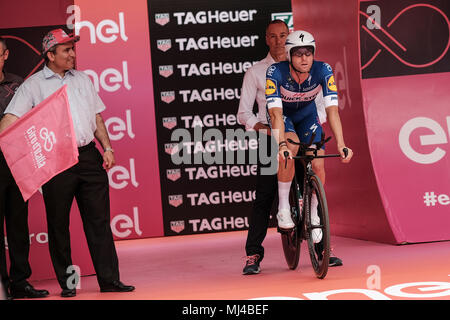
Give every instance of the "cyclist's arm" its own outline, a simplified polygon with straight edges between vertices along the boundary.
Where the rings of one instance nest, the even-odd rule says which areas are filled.
[[[346,163],[349,162],[353,155],[352,150],[345,145],[343,133],[342,124],[340,119],[338,106],[330,106],[326,108],[328,122],[329,124],[337,143],[337,148],[343,160],[342,161]],[[346,158],[343,151],[344,147],[348,149],[348,154]]]
[[[346,158],[343,150],[346,146],[344,141],[343,132],[342,126],[339,114],[337,88],[332,71],[331,66],[325,63],[323,63],[321,72],[323,76],[323,80],[322,84],[325,108],[329,124],[334,136],[336,140],[338,150],[341,155],[343,162],[349,162],[352,156],[352,151],[348,147],[349,153]]]
[[[331,129],[336,140],[337,146],[339,150],[345,146],[342,127],[338,110],[338,106],[330,106],[326,108],[327,116]]]
[[[287,147],[287,143],[285,139],[285,129],[283,115],[283,105],[282,100],[280,94],[280,85],[281,81],[280,74],[276,67],[271,76],[266,76],[266,97],[268,113],[269,113],[272,131],[272,134],[279,145],[279,153],[282,159],[285,159],[284,153],[286,150],[289,154],[289,157],[291,157],[291,152]]]

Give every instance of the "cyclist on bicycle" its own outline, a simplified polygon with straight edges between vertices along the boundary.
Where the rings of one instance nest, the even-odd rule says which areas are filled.
[[[337,90],[331,66],[326,63],[314,60],[314,55],[316,51],[316,44],[314,38],[308,31],[294,31],[286,37],[285,49],[289,61],[278,62],[269,67],[266,74],[266,92],[267,106],[273,135],[279,144],[279,155],[278,186],[279,202],[277,218],[279,227],[283,229],[290,229],[294,227],[294,222],[292,221],[289,200],[289,192],[295,171],[294,162],[291,157],[296,155],[299,146],[287,142],[288,138],[296,142],[309,142],[312,132],[316,134],[314,142],[320,141],[322,131],[315,99],[319,94],[323,94],[326,114],[332,131],[337,143],[337,147],[344,163],[348,163],[354,154],[348,146],[348,156],[344,155],[343,149],[346,148],[343,136],[343,132],[338,110],[338,99]],[[324,159],[313,159],[312,164],[313,170],[323,183],[325,183]],[[317,214],[317,198],[314,194],[311,203],[311,221],[313,225],[318,225],[320,220]],[[313,229],[314,242],[318,243],[321,239],[321,229]],[[318,151],[318,155],[325,155],[324,147]],[[287,152],[287,166],[285,167],[285,152]]]

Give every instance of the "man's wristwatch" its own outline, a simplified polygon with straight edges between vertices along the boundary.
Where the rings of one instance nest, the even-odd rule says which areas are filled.
[[[114,150],[112,148],[108,147],[104,149],[104,152],[111,151],[113,154],[114,152]]]

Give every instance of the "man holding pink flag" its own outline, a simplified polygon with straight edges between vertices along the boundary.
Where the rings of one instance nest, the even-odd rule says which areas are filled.
[[[119,278],[118,260],[110,225],[109,185],[106,170],[115,164],[114,154],[101,113],[105,107],[88,76],[83,72],[75,70],[75,55],[74,46],[79,37],[69,36],[61,28],[49,32],[43,39],[43,54],[46,63],[43,69],[26,80],[19,88],[5,111],[5,115],[0,124],[0,133],[43,101],[63,86],[67,84],[67,97],[79,154],[78,163],[56,175],[42,187],[47,217],[50,255],[57,278],[62,290],[61,297],[72,297],[76,295],[76,285],[72,282],[73,269],[70,247],[69,218],[71,206],[74,198],[76,199],[83,223],[85,234],[101,292],[124,292],[133,291],[134,287],[123,284]],[[48,129],[44,134],[49,143],[57,139]],[[95,146],[94,137],[104,149],[103,157]],[[34,165],[43,166],[43,157],[36,156]]]
[[[4,151],[6,160],[25,201],[29,199],[42,185],[61,172],[75,165],[78,161],[78,151],[67,95],[67,85],[64,85],[34,108],[0,134],[0,147]]]

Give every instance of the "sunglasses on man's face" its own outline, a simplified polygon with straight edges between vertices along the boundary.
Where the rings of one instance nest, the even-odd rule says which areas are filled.
[[[303,48],[299,47],[301,48],[296,48],[292,50],[291,54],[292,56],[301,57],[304,55],[307,57],[311,56],[313,53],[312,49],[310,48]]]

